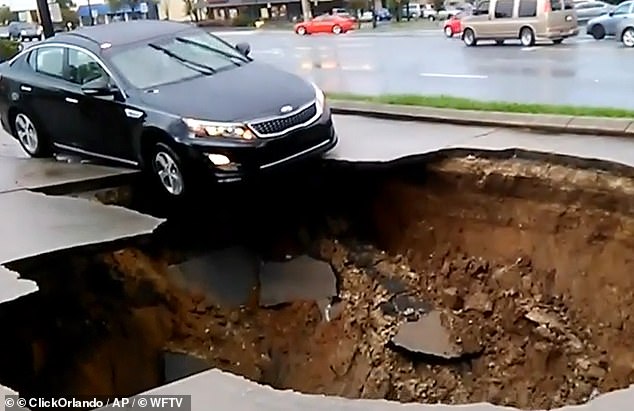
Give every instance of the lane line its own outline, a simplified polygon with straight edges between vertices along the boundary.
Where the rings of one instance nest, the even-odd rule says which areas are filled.
[[[488,79],[487,75],[460,74],[438,73],[418,73],[421,77],[444,78],[468,79]]]

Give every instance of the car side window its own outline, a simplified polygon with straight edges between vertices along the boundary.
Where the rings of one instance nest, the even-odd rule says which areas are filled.
[[[64,48],[60,47],[41,47],[34,51],[31,56],[35,55],[35,70],[40,73],[51,76],[60,78],[64,78]]]
[[[73,49],[69,49],[68,54],[68,71],[66,76],[68,80],[76,84],[82,85],[86,83],[102,77],[109,77],[106,73],[95,59],[84,52]]]
[[[495,6],[495,18],[512,18],[513,12],[514,0],[498,0]]]
[[[477,15],[485,15],[489,13],[489,6],[490,2],[488,1],[481,1],[477,6],[475,11]]]
[[[631,9],[632,3],[625,3],[620,5],[615,9],[613,14],[616,15],[620,15],[629,14]]]
[[[520,0],[518,12],[518,17],[522,17],[526,18],[529,17],[535,17],[537,10],[537,0]]]

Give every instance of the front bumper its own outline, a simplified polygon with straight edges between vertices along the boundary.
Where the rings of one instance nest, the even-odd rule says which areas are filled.
[[[299,162],[308,158],[320,156],[334,148],[339,141],[332,120],[330,110],[326,109],[320,118],[309,126],[291,132],[279,137],[264,139],[258,139],[252,142],[230,142],[219,139],[189,139],[185,141],[181,141],[178,148],[183,159],[196,173],[209,174],[217,182],[233,182],[245,180],[252,176]],[[210,160],[209,155],[222,155],[229,159],[231,163],[224,165],[216,165]]]

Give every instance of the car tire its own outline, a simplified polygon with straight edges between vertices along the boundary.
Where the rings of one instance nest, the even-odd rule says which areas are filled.
[[[51,157],[53,153],[51,141],[41,128],[38,127],[38,123],[30,116],[24,112],[17,112],[12,119],[12,126],[15,137],[24,151],[31,157],[36,158],[42,158]]]
[[[468,28],[464,30],[463,35],[463,41],[467,47],[472,47],[477,45],[477,40],[475,34],[472,29]]]
[[[161,188],[162,192],[172,198],[184,198],[188,184],[185,177],[186,174],[181,160],[177,153],[167,144],[160,142],[155,145],[150,161],[152,174],[155,180]]]
[[[520,31],[519,36],[520,42],[522,46],[527,47],[532,47],[535,43],[535,35],[532,29],[528,27],[523,27]]]
[[[447,38],[452,38],[454,34],[452,29],[451,26],[446,26],[444,29],[444,33]]]
[[[621,41],[623,45],[629,48],[630,48],[634,47],[634,28],[632,27],[627,27],[622,33],[621,37]]]
[[[605,28],[600,24],[598,24],[593,27],[592,28],[591,33],[594,39],[597,40],[601,40],[605,38],[606,33],[605,32]]]
[[[335,24],[332,28],[332,33],[337,35],[342,33],[343,31],[341,27],[342,26],[336,25]]]
[[[305,27],[301,26],[297,28],[296,32],[298,35],[302,35],[302,36],[307,34],[307,31]]]
[[[428,19],[429,21],[434,22],[436,20],[435,16],[431,15],[428,17]]]

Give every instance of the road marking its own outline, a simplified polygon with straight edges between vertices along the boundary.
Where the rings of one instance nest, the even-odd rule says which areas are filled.
[[[252,54],[261,54],[280,55],[284,55],[284,51],[281,49],[265,49],[263,50],[254,50],[253,49]]]
[[[255,31],[217,31],[213,32],[213,30],[211,33],[217,36],[237,36],[252,35],[256,33]]]
[[[355,66],[349,66],[347,65],[341,66],[341,69],[345,71],[372,71],[373,67],[372,66],[368,64],[363,64],[365,65]]]
[[[489,77],[485,75],[460,74],[437,73],[420,73],[419,75],[423,77],[444,78],[468,79],[486,79]]]

